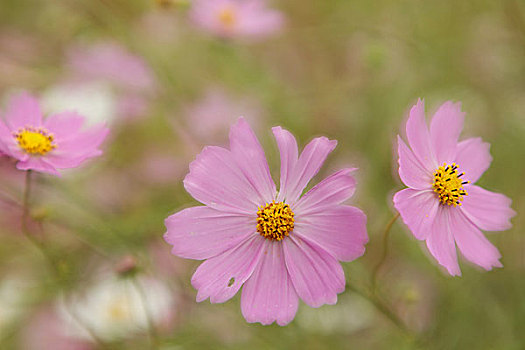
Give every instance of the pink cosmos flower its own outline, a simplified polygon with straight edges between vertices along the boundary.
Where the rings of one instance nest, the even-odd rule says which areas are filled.
[[[108,81],[123,89],[145,91],[154,89],[155,85],[154,75],[151,69],[141,57],[130,52],[120,45],[112,42],[103,42],[88,46],[73,46],[67,54],[67,64],[70,70],[73,75],[72,79],[76,79],[82,81]]]
[[[85,160],[99,155],[102,153],[98,148],[109,131],[102,123],[84,131],[80,130],[84,122],[83,117],[73,112],[66,112],[55,114],[44,120],[37,99],[26,93],[21,93],[11,99],[5,114],[5,122],[0,119],[0,151],[17,160],[17,168],[21,170],[33,170],[60,176],[58,169],[78,167]]]
[[[395,207],[399,212],[403,220],[418,240],[426,240],[427,246],[433,257],[453,275],[461,275],[456,252],[456,245],[467,260],[488,270],[494,267],[501,267],[499,251],[485,237],[480,230],[497,231],[505,230],[511,227],[510,218],[516,214],[510,207],[511,200],[504,195],[488,191],[474,184],[488,168],[492,160],[489,150],[489,144],[482,142],[481,138],[472,138],[457,142],[463,126],[464,116],[459,103],[445,102],[433,116],[429,130],[426,126],[423,101],[419,100],[412,108],[406,126],[407,137],[411,150],[398,135],[399,173],[402,180],[409,188],[397,192],[393,198]]]
[[[241,309],[247,322],[259,322],[265,325],[275,322],[284,326],[293,319],[297,310],[299,298],[312,307],[337,303],[337,294],[345,290],[345,276],[339,261],[351,261],[363,255],[367,240],[366,217],[360,209],[340,204],[353,195],[355,188],[355,181],[351,174],[356,169],[343,169],[325,179],[301,197],[306,186],[317,173],[328,155],[336,146],[336,141],[321,137],[310,142],[299,156],[296,141],[292,134],[280,127],[272,128],[281,156],[281,178],[279,192],[272,180],[264,152],[253,131],[244,119],[240,118],[230,131],[230,150],[214,146],[207,146],[190,165],[190,172],[184,180],[185,189],[196,199],[206,205],[185,209],[167,218],[165,240],[173,246],[172,253],[181,257],[206,261],[199,266],[192,278],[192,285],[198,290],[197,302],[209,299],[213,303],[222,303],[233,297],[242,286]]]
[[[268,9],[264,0],[197,0],[192,3],[191,18],[196,25],[222,38],[249,38],[254,39],[266,37],[273,34],[282,28],[284,20],[282,14],[275,10]]]

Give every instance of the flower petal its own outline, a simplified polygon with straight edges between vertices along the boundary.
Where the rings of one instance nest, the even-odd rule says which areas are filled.
[[[309,215],[305,218],[301,216],[297,218],[293,234],[300,237],[306,241],[315,243],[334,256],[337,260],[344,261],[351,261],[363,255],[365,251],[365,245],[368,241],[366,225],[366,216],[360,209],[353,207],[343,205],[325,209],[324,211]]]
[[[28,154],[22,151],[13,135],[13,132],[6,126],[2,120],[0,120],[0,152],[18,160],[26,160],[29,158]]]
[[[411,148],[414,153],[423,166],[430,172],[437,168],[437,163],[433,151],[429,131],[426,124],[424,107],[424,103],[422,100],[418,100],[417,104],[411,108],[406,126],[406,132],[408,141]]]
[[[191,282],[194,288],[198,290],[196,301],[200,302],[210,298],[210,303],[222,303],[228,300],[234,296],[246,280],[248,280],[259,262],[262,254],[265,239],[259,235],[254,235],[232,249],[228,250],[219,255],[207,260],[200,265],[193,276]]]
[[[494,267],[503,267],[499,260],[502,257],[497,249],[482,233],[473,223],[469,221],[462,211],[458,210],[450,210],[450,224],[457,246],[465,258],[471,262],[480,266],[486,270],[490,270]]]
[[[25,92],[14,96],[10,99],[5,116],[5,119],[8,126],[12,131],[16,131],[20,128],[27,126],[36,127],[40,127],[42,124],[42,113],[37,99],[28,93]]]
[[[281,162],[280,177],[280,186],[277,201],[284,201],[288,190],[293,183],[293,170],[294,170],[298,160],[298,146],[295,137],[289,132],[278,126],[271,129],[274,135],[279,149]]]
[[[461,111],[461,104],[448,101],[441,105],[440,107],[434,115],[430,127],[430,134],[436,159],[439,165],[445,162],[449,164],[455,161],[458,139],[463,127],[465,113]]]
[[[465,189],[469,195],[464,197],[462,204],[460,208],[469,220],[482,230],[493,231],[501,231],[509,229],[512,227],[510,219],[517,214],[511,207],[511,199],[502,194],[489,191],[475,185],[466,185]]]
[[[255,233],[255,217],[251,217],[225,213],[205,206],[199,206],[185,209],[175,214],[168,217],[165,221],[167,231],[164,236],[164,240],[173,246],[172,253],[180,257],[199,260],[213,257],[237,245],[248,238],[248,236]]]
[[[90,158],[98,156],[102,154],[102,151],[98,150],[93,150],[92,152],[84,155],[58,154],[51,154],[46,157],[46,162],[59,169],[63,169],[72,168],[79,166],[85,161]]]
[[[348,199],[354,194],[356,182],[351,173],[357,169],[354,168],[347,168],[339,171],[326,178],[301,197],[293,208],[294,213],[302,215],[308,215],[315,212],[323,211],[325,207],[330,207],[341,203]]]
[[[22,170],[32,170],[40,172],[46,173],[60,177],[61,175],[54,166],[46,162],[44,158],[40,157],[30,157],[24,161],[19,161],[16,165],[17,169]]]
[[[459,170],[465,173],[465,179],[474,184],[489,167],[492,161],[492,158],[490,154],[490,144],[483,142],[481,138],[477,138],[471,138],[460,142],[457,146],[457,153],[455,161],[459,168]]]
[[[404,142],[398,135],[398,151],[399,175],[404,184],[409,187],[420,190],[422,190],[430,188],[433,182],[432,173],[427,170],[416,157]]]
[[[261,204],[259,196],[256,191],[246,178],[237,164],[231,152],[223,148],[214,146],[207,146],[203,150],[190,165],[190,171],[184,180],[185,189],[198,201],[218,210],[249,215],[253,215]]]
[[[56,140],[57,148],[45,155],[46,162],[57,168],[71,168],[76,167],[88,159],[101,155],[103,153],[98,148],[107,136],[109,130],[104,124],[100,124],[82,132],[73,132],[76,122],[69,120],[65,123],[65,127],[72,131],[70,134],[60,133],[61,139]]]
[[[343,292],[345,288],[345,277],[342,267],[334,257],[316,244],[301,239],[296,235],[285,238],[283,244],[287,269],[296,291],[300,298],[307,304],[312,307],[318,307],[324,304],[335,304],[337,301],[337,294]]]
[[[90,154],[97,149],[107,136],[109,131],[104,122],[93,126],[84,131],[69,134],[67,138],[62,138],[59,142],[57,139],[57,148],[53,152],[54,154],[67,155],[71,154],[80,155]]]
[[[229,137],[230,139],[230,146],[231,152],[239,167],[253,187],[259,195],[260,199],[263,203],[268,203],[275,199],[276,188],[271,176],[268,164],[263,150],[253,131],[244,118],[240,118],[231,128]]]
[[[44,126],[49,132],[53,134],[57,143],[59,143],[63,140],[77,134],[84,123],[85,119],[77,113],[72,111],[67,111],[60,113],[54,114],[48,117],[44,122]]]
[[[308,143],[305,147],[299,158],[291,176],[290,187],[286,189],[286,202],[290,204],[294,204],[301,194],[309,182],[318,172],[329,153],[333,151],[337,144],[337,141],[329,139],[325,137],[314,138],[309,144]]]
[[[241,299],[241,307],[243,315],[249,323],[258,322],[264,325],[268,325],[276,321],[279,325],[284,326],[293,320],[298,307],[298,297],[288,273],[285,262],[282,242],[265,240],[263,254],[258,266],[243,287]]]
[[[454,239],[450,226],[449,212],[450,208],[446,208],[443,206],[439,206],[435,219],[432,226],[432,231],[426,241],[427,246],[430,252],[438,262],[438,263],[446,268],[450,274],[454,276],[462,274],[458,265],[457,254]]]
[[[409,228],[413,235],[419,240],[426,239],[430,234],[432,230],[432,225],[435,220],[438,212],[439,200],[434,192],[430,190],[422,191],[411,189],[403,189],[395,194],[393,199],[395,208],[400,214],[403,221]]]

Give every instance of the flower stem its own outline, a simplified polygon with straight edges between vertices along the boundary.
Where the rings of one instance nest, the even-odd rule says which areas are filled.
[[[41,253],[48,261],[51,266],[54,273],[58,275],[59,272],[51,255],[47,251],[44,246],[30,231],[27,224],[28,222],[30,211],[30,199],[32,184],[32,170],[27,170],[26,172],[22,206],[21,228],[24,235]]]
[[[406,325],[388,305],[374,292],[366,292],[359,289],[353,286],[354,285],[347,284],[347,288],[371,302],[377,310],[381,312],[385,316],[399,329],[407,336],[412,340],[417,342],[418,338]]]
[[[378,273],[380,269],[385,261],[388,254],[388,240],[391,229],[396,220],[399,218],[400,214],[398,212],[388,223],[383,233],[383,249],[381,257],[379,261],[373,270],[371,278],[371,289],[373,294],[376,294],[377,278]]]
[[[154,322],[150,310],[148,306],[147,298],[143,287],[137,277],[138,276],[134,276],[130,278],[140,296],[142,306],[144,310],[146,318],[149,336],[151,343],[151,349],[158,349],[158,337]]]

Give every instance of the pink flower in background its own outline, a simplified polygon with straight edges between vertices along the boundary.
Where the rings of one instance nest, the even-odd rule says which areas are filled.
[[[186,108],[185,113],[187,123],[191,129],[191,134],[201,140],[206,140],[214,142],[219,142],[226,138],[230,125],[235,122],[238,117],[245,116],[256,131],[263,116],[262,108],[257,102],[248,97],[237,98],[227,93],[219,88],[211,88],[197,101]],[[178,131],[181,128],[176,125]]]
[[[203,29],[212,33],[222,38],[263,38],[272,35],[282,28],[284,21],[283,15],[278,11],[267,8],[265,0],[197,0],[192,3],[191,13],[191,17],[194,23]]]
[[[87,130],[81,130],[84,120],[82,116],[72,112],[64,112],[52,115],[44,121],[37,99],[26,93],[21,93],[11,99],[5,114],[5,121],[0,121],[0,151],[17,160],[17,168],[21,170],[33,170],[60,176],[58,169],[72,168],[78,166],[87,159],[98,156],[102,153],[98,148],[107,135],[109,131],[102,123]]]
[[[88,340],[75,338],[68,335],[64,328],[64,323],[60,316],[53,307],[46,307],[35,314],[27,323],[27,324],[21,332],[21,341],[23,349],[32,350],[43,350],[47,349],[60,350],[95,350],[96,348],[94,344]]]
[[[197,302],[210,298],[211,303],[222,303],[233,297],[242,286],[241,309],[248,322],[288,324],[295,316],[299,298],[312,307],[337,303],[337,294],[345,290],[345,276],[339,261],[351,261],[363,255],[367,240],[366,217],[362,211],[354,207],[340,204],[353,195],[355,188],[355,181],[351,174],[356,169],[344,169],[331,175],[301,197],[303,191],[309,182],[317,173],[328,155],[338,143],[321,136],[310,142],[299,156],[296,140],[291,133],[279,127],[272,128],[281,154],[281,179],[279,192],[272,180],[264,152],[248,123],[241,117],[230,130],[230,149],[213,146],[206,147],[190,165],[190,172],[184,180],[185,189],[196,199],[206,205],[185,209],[167,218],[165,240],[173,246],[172,253],[184,258],[204,260],[192,277],[192,284],[198,290]]]
[[[66,54],[66,78],[46,91],[43,96],[43,104],[46,111],[52,113],[66,109],[76,110],[95,123],[103,121],[109,122],[117,118],[133,119],[145,114],[149,106],[149,101],[156,88],[156,84],[153,71],[141,57],[130,52],[124,47],[119,44],[111,42],[104,42],[92,45],[75,45]]]
[[[74,78],[84,81],[89,80],[109,81],[122,88],[138,90],[146,90],[153,89],[155,84],[153,73],[150,68],[141,57],[134,55],[118,44],[109,42],[104,42],[89,46],[73,46],[67,55],[67,65]]]
[[[460,109],[460,103],[445,102],[433,116],[429,130],[425,122],[424,103],[420,100],[411,110],[406,126],[407,137],[411,150],[398,135],[399,173],[402,180],[409,188],[397,192],[394,197],[394,204],[404,221],[417,239],[426,241],[429,251],[439,263],[446,268],[451,275],[461,275],[456,252],[456,245],[467,260],[488,270],[502,266],[499,260],[501,256],[497,249],[486,239],[480,230],[497,231],[505,230],[511,227],[510,218],[516,214],[510,207],[511,200],[504,195],[488,191],[474,184],[488,168],[492,160],[489,151],[489,144],[482,142],[481,138],[472,138],[457,142],[463,127],[464,114]]]

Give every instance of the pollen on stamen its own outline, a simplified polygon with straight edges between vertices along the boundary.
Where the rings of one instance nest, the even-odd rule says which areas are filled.
[[[274,200],[272,203],[268,203],[264,206],[260,206],[257,212],[257,231],[264,237],[268,239],[280,241],[286,237],[294,228],[294,214],[289,205],[282,202],[276,203]]]
[[[54,136],[45,129],[43,128],[37,128],[26,126],[27,127],[19,129],[17,133],[16,131],[13,135],[17,142],[20,148],[25,152],[34,155],[44,155],[49,152],[53,150],[57,147],[54,143]]]
[[[462,205],[463,197],[469,194],[464,190],[462,186],[468,184],[470,181],[463,181],[460,179],[464,174],[457,171],[458,167],[454,162],[450,166],[445,163],[437,169],[434,174],[434,179],[433,186],[434,192],[438,194],[439,199],[442,204],[456,207]]]
[[[220,11],[218,15],[219,20],[226,28],[230,28],[233,27],[236,22],[236,15],[234,9],[230,7],[226,7]]]

